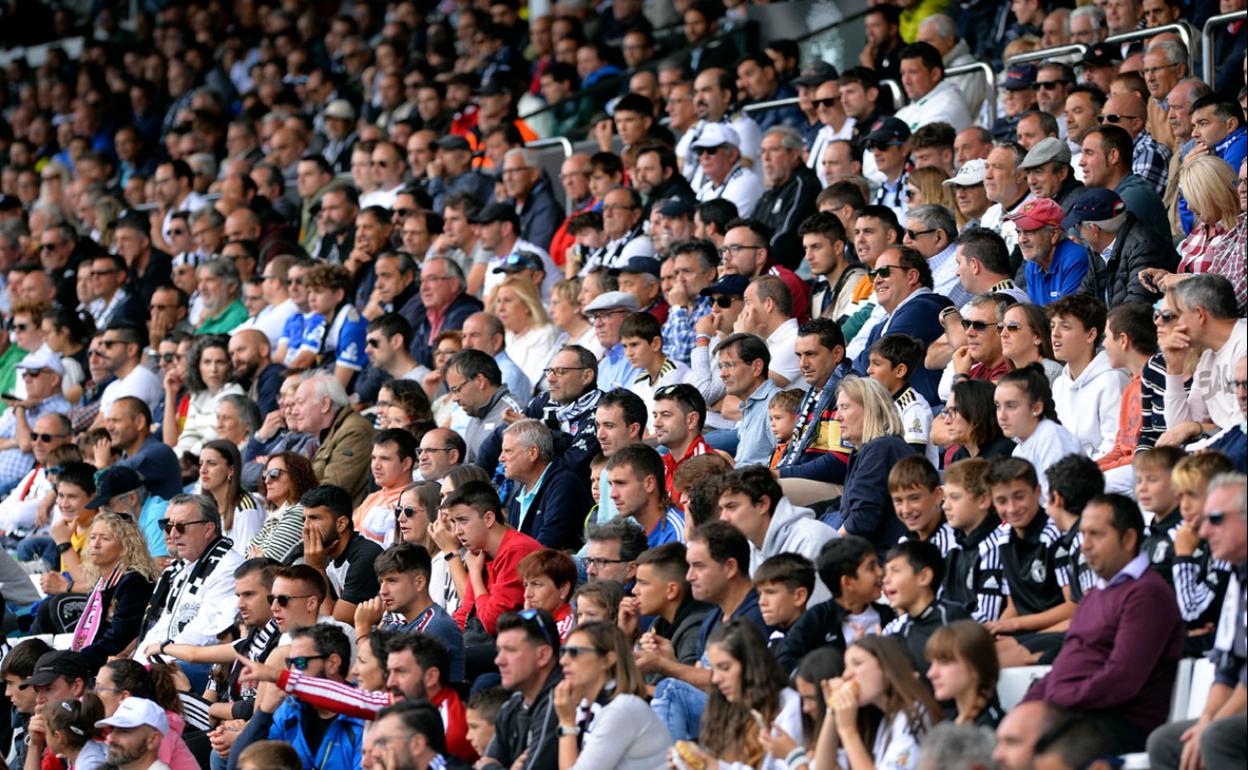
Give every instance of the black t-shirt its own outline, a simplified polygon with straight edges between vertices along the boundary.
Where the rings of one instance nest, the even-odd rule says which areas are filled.
[[[351,538],[342,554],[328,563],[325,571],[331,585],[331,593],[335,599],[340,599],[353,604],[359,604],[379,595],[379,581],[374,569],[374,561],[383,549],[377,544],[357,533],[352,533]]]
[[[1002,561],[1007,595],[1011,597],[1019,616],[1033,615],[1052,608],[1065,601],[1061,590],[1068,580],[1065,566],[1059,563],[1057,552],[1061,533],[1044,512],[1040,510],[1021,536],[1012,528],[1002,550]]]

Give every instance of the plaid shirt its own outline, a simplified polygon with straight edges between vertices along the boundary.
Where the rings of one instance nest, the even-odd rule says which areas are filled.
[[[1214,243],[1211,248],[1212,254],[1209,260],[1208,272],[1219,274],[1230,280],[1235,291],[1238,306],[1242,315],[1248,298],[1248,261],[1245,256],[1248,245],[1248,214],[1242,213],[1237,216],[1236,226],[1224,237]]]
[[[1229,239],[1230,233],[1224,229],[1219,221],[1211,225],[1197,223],[1186,237],[1179,243],[1178,250],[1180,261],[1176,272],[1181,273],[1196,274],[1210,272],[1214,257],[1219,251],[1223,243]],[[1242,264],[1243,251],[1240,255]]]
[[[11,486],[21,480],[34,466],[34,454],[22,452],[19,448],[0,451],[0,484]],[[57,393],[26,411],[26,422],[32,428],[39,417],[45,414],[55,412],[68,415],[72,407],[61,394]],[[0,438],[16,438],[16,424],[14,410],[10,409],[0,419]]]
[[[1134,141],[1132,171],[1151,184],[1160,197],[1165,193],[1172,150],[1154,139],[1146,130],[1136,136]]]
[[[672,306],[662,329],[664,344],[664,354],[687,365],[691,363],[691,356],[696,337],[695,328],[697,321],[709,314],[712,308],[712,299],[707,296],[699,296],[695,302],[691,311],[683,307]]]

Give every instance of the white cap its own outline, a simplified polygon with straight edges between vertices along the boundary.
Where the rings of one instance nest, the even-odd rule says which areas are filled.
[[[942,182],[946,186],[972,186],[982,184],[985,178],[986,161],[982,159],[974,159],[962,165],[955,176]]]
[[[704,124],[697,138],[691,145],[692,149],[705,148],[716,148],[723,145],[729,145],[740,148],[740,140],[736,131],[728,124],[716,122]]]
[[[17,369],[34,370],[50,369],[59,375],[64,375],[64,368],[59,355],[53,352],[48,345],[44,344],[35,351],[24,357],[17,365]]]
[[[133,728],[146,725],[155,728],[163,735],[167,735],[169,728],[168,721],[164,711],[159,705],[148,699],[131,696],[123,700],[113,716],[97,722],[96,726],[101,727],[105,726],[123,728]]]

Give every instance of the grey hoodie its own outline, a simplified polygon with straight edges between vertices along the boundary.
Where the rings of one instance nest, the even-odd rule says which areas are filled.
[[[793,505],[787,498],[781,498],[773,515],[761,549],[751,544],[750,570],[751,574],[769,557],[782,553],[794,553],[802,555],[814,562],[823,544],[835,536],[835,530],[818,520],[811,509]],[[830,599],[831,593],[817,576],[816,584],[807,605],[811,606]]]

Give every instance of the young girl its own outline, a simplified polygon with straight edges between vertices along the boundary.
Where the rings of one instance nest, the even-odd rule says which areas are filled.
[[[1048,377],[1043,367],[1038,364],[1032,364],[1005,374],[997,384],[994,397],[997,419],[1004,435],[1018,442],[1012,455],[1027,460],[1034,466],[1042,488],[1042,500],[1048,500],[1047,469],[1067,454],[1083,454],[1082,442],[1058,422]]]
[[[104,765],[107,757],[107,749],[95,724],[104,717],[104,708],[99,698],[94,693],[88,692],[79,700],[70,699],[50,702],[37,711],[37,717],[42,717],[42,725],[37,724],[36,718],[31,720],[32,745],[34,741],[33,733],[41,726],[46,745],[50,753],[65,760],[68,770],[96,770]],[[38,768],[39,754],[32,751],[27,753],[27,768],[33,761]]]
[[[929,665],[927,676],[938,702],[950,702],[943,718],[958,724],[971,724],[995,729],[1004,715],[996,696],[999,663],[992,635],[980,624],[972,620],[961,620],[939,629],[928,640],[925,650]]]
[[[598,580],[581,585],[574,594],[572,602],[576,609],[576,626],[582,626],[592,622],[616,622],[620,605],[625,594],[623,588],[618,582],[611,580]]]
[[[815,770],[867,770],[917,767],[919,763],[919,745],[939,707],[917,677],[902,643],[895,638],[871,635],[856,640],[845,652],[845,677],[823,681],[821,686],[828,709],[817,744]]]
[[[803,732],[806,737],[805,744],[801,746],[778,726],[774,726],[771,733],[762,737],[764,745],[773,756],[789,758],[800,748],[807,753],[806,762],[797,761],[789,765],[791,770],[809,769],[815,756],[816,743],[827,714],[826,704],[820,692],[820,683],[825,680],[841,677],[844,672],[844,656],[836,647],[828,646],[813,650],[802,658],[793,676],[793,684],[800,698]]]

